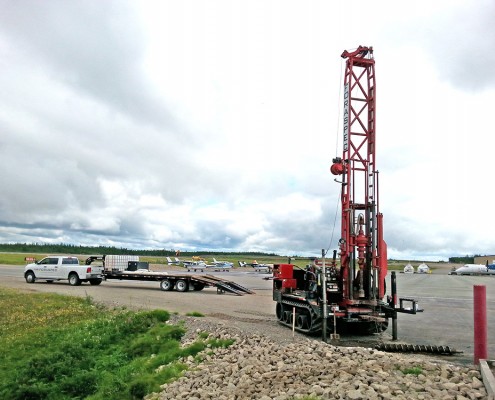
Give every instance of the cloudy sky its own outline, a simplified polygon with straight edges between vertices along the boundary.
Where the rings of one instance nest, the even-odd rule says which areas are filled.
[[[216,0],[202,1],[0,0],[0,242],[41,242],[191,250],[268,251],[282,254],[318,255],[322,248],[335,249],[339,234],[339,186],[329,171],[331,160],[342,152],[341,93],[343,62],[339,54],[361,45],[374,46],[377,81],[377,166],[380,171],[380,197],[390,257],[415,260],[445,260],[452,255],[495,254],[492,202],[495,198],[493,171],[495,133],[491,119],[495,102],[495,3],[489,0],[395,1],[368,1]]]

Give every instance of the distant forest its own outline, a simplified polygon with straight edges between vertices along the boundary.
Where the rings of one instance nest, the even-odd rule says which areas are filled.
[[[93,255],[104,254],[127,255],[156,256],[176,256],[175,250],[160,249],[148,250],[131,249],[106,246],[81,246],[68,244],[26,243],[16,243],[14,244],[0,244],[0,252],[25,253],[33,253],[54,254],[65,253],[70,254]],[[193,252],[181,251],[180,256],[209,255],[242,256],[256,257],[271,256],[280,256],[279,254],[258,252],[235,252],[213,251],[195,251]],[[466,256],[462,257],[449,257],[449,263],[466,264],[474,263],[474,258],[480,255]]]
[[[62,253],[92,255],[104,254],[125,255],[156,256],[176,256],[175,250],[158,249],[152,250],[135,250],[124,248],[120,248],[108,246],[80,246],[68,244],[57,244],[35,243],[31,244],[25,243],[16,243],[14,244],[0,244],[0,252],[27,253],[50,253],[55,254]],[[199,251],[191,252],[181,251],[180,256],[207,255],[238,255],[255,256],[259,257],[264,256],[278,256],[274,253],[252,252],[233,252],[211,251]]]
[[[450,263],[467,264],[472,264],[474,263],[474,259],[475,257],[479,257],[481,255],[473,255],[475,256],[456,257],[450,257],[449,260]]]

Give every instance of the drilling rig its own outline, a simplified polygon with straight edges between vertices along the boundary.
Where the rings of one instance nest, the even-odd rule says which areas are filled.
[[[419,310],[414,299],[397,299],[395,280],[395,272],[391,276],[392,296],[386,296],[387,246],[383,236],[383,216],[379,208],[378,171],[376,163],[376,96],[375,63],[372,47],[359,46],[355,51],[343,51],[341,56],[345,61],[343,100],[343,146],[342,157],[333,158],[330,170],[341,187],[341,236],[339,242],[339,263],[335,249],[331,259],[327,259],[324,249],[321,258],[305,269],[289,264],[273,265],[273,298],[276,303],[276,315],[279,322],[301,332],[308,333],[322,331],[325,339],[328,331],[333,333],[366,334],[378,333],[387,329],[390,318],[394,324],[394,338],[396,338],[397,312],[414,314]]]

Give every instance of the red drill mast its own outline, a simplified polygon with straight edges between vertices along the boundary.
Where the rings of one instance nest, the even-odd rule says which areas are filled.
[[[346,60],[344,84],[343,155],[334,159],[331,171],[334,175],[340,175],[342,188],[341,197],[342,209],[340,249],[341,274],[343,301],[347,304],[354,304],[355,300],[368,300],[372,301],[382,299],[385,293],[385,277],[387,273],[387,248],[383,236],[383,216],[379,211],[378,178],[375,156],[375,147],[376,89],[373,48],[361,46],[353,52],[344,51],[341,56]]]

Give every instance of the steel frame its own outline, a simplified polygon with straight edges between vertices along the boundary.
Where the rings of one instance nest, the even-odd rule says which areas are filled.
[[[372,47],[360,47],[352,52],[344,51],[341,55],[346,61],[344,84],[343,136],[344,142],[342,159],[336,158],[332,167],[332,173],[342,175],[342,191],[341,195],[342,209],[342,220],[340,246],[340,255],[344,302],[348,304],[358,299],[370,300],[383,298],[385,292],[384,281],[387,272],[386,257],[386,244],[383,239],[383,217],[379,210],[378,185],[378,172],[376,168],[375,151],[376,87],[373,51]]]

